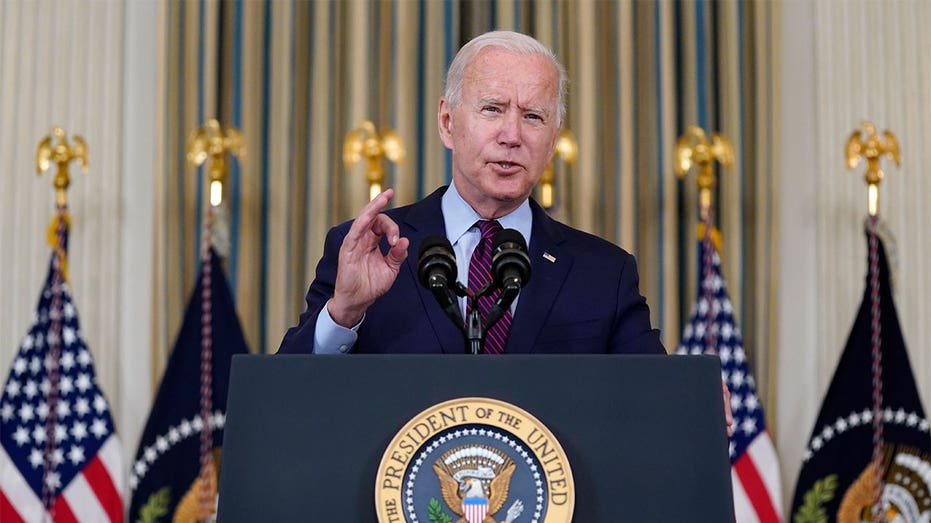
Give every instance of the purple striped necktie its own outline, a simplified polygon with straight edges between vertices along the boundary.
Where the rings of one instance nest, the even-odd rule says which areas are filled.
[[[492,279],[491,273],[492,257],[492,237],[503,228],[497,220],[480,220],[473,225],[479,228],[482,234],[481,239],[473,252],[469,267],[468,286],[470,291],[476,292]],[[511,313],[509,309],[492,327],[487,330],[483,344],[484,352],[491,354],[500,354],[504,352],[512,320]],[[497,289],[492,293],[478,299],[479,308],[482,319],[485,320],[491,307],[501,293],[501,289]]]

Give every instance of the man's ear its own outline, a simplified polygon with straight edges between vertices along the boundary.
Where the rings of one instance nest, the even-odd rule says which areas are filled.
[[[438,133],[441,140],[446,147],[451,150],[453,149],[452,142],[452,128],[453,124],[452,119],[452,109],[444,97],[440,97],[437,115]]]

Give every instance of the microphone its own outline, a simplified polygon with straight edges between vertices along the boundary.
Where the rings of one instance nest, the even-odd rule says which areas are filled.
[[[504,290],[511,289],[518,290],[528,282],[531,274],[531,267],[525,240],[521,233],[514,229],[504,229],[494,236],[492,246],[492,272],[496,285]]]
[[[496,285],[502,291],[495,303],[491,308],[486,319],[489,329],[508,310],[521,289],[529,280],[531,272],[531,266],[525,241],[521,233],[514,229],[504,229],[496,234],[492,243],[492,275]]]
[[[452,247],[448,239],[442,235],[430,235],[424,239],[421,245],[418,257],[418,277],[421,284],[432,293],[442,309],[446,314],[461,330],[464,326],[459,306],[451,285],[455,285],[457,273],[456,262]]]

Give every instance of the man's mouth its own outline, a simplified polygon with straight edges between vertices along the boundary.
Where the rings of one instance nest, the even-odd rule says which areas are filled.
[[[493,163],[503,170],[509,170],[520,167],[520,165],[516,163],[507,161],[499,161]]]

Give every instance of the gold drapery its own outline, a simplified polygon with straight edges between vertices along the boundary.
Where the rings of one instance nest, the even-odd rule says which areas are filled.
[[[473,36],[492,28],[522,30],[554,48],[570,73],[567,123],[579,141],[579,160],[568,176],[558,177],[556,215],[568,223],[607,238],[637,255],[642,287],[668,350],[674,350],[696,292],[696,248],[697,196],[694,183],[675,180],[671,155],[676,139],[689,124],[724,133],[734,142],[736,166],[719,178],[715,214],[724,239],[723,265],[751,362],[765,400],[771,402],[771,372],[775,358],[776,267],[772,239],[776,237],[777,169],[773,152],[778,129],[774,71],[776,2],[509,1],[487,2],[373,1],[265,2],[236,0],[228,2],[168,2],[162,49],[164,141],[158,153],[168,169],[159,174],[156,259],[156,371],[178,328],[196,272],[198,236],[206,193],[184,161],[184,141],[192,129],[211,116],[241,129],[251,154],[232,173],[229,189],[231,252],[226,265],[250,348],[274,353],[285,329],[296,322],[328,228],[353,216],[367,200],[367,185],[361,172],[347,173],[339,161],[343,135],[365,118],[398,131],[409,150],[404,166],[387,165],[387,184],[396,188],[395,206],[413,201],[449,180],[448,155],[437,137],[435,114],[445,68],[459,46]]]

